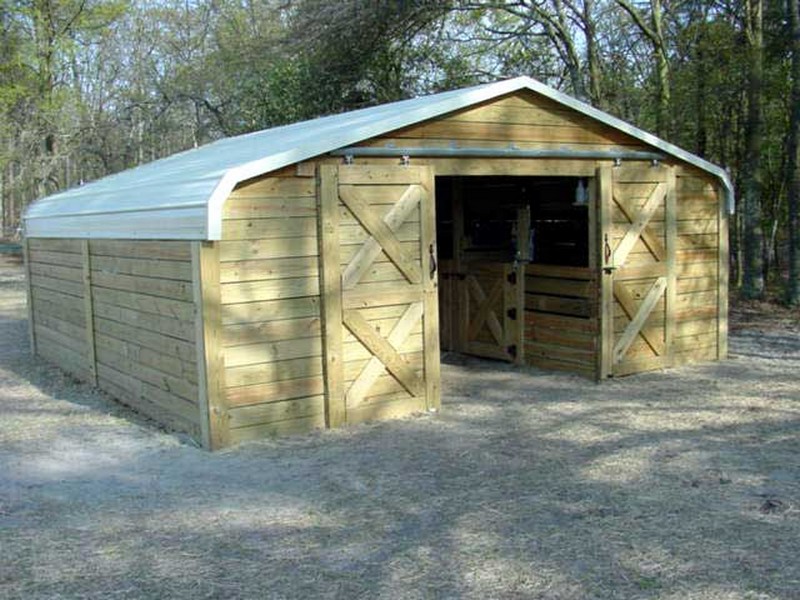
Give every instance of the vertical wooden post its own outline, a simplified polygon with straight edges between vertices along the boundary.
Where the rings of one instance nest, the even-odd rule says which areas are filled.
[[[717,358],[721,360],[728,357],[728,328],[730,260],[729,247],[729,217],[727,211],[727,199],[724,191],[717,187],[716,191],[718,200],[718,286],[717,309]]]
[[[31,354],[34,355],[37,353],[36,342],[34,318],[33,299],[31,277],[29,239],[24,236],[22,245],[26,280],[27,308],[29,341]]]
[[[597,377],[601,379],[609,377],[612,373],[614,320],[613,271],[605,270],[612,264],[607,264],[606,254],[609,254],[609,261],[614,254],[606,252],[606,248],[611,244],[611,220],[613,196],[613,168],[609,165],[604,165],[599,167],[597,171],[598,191],[597,245],[599,250],[597,257],[598,273],[600,285],[600,311],[598,316],[599,326],[599,343]]]
[[[502,273],[503,281],[503,299],[502,310],[503,328],[506,346],[515,346],[514,363],[518,365],[524,365],[524,301],[525,263],[517,263],[516,265],[510,264],[504,264]]]
[[[601,376],[600,356],[603,350],[599,330],[599,325],[603,319],[601,285],[603,274],[601,266],[602,256],[602,250],[601,245],[598,241],[600,237],[599,226],[599,204],[598,200],[599,192],[598,177],[590,179],[587,185],[589,199],[587,208],[588,212],[588,265],[591,275],[590,283],[593,287],[590,296],[590,318],[598,327],[595,337],[593,348],[595,353],[594,372],[595,379],[599,380]]]
[[[665,219],[665,240],[667,283],[665,294],[665,331],[664,336],[665,358],[665,366],[669,367],[674,364],[674,342],[676,322],[675,317],[675,310],[677,299],[676,253],[677,237],[676,173],[674,167],[667,165],[666,170]]]
[[[89,369],[91,376],[91,383],[96,386],[98,385],[97,372],[96,346],[95,340],[91,273],[91,254],[90,241],[86,239],[81,241],[82,253],[82,269],[84,304],[84,310],[86,334],[86,339],[88,350],[88,357]]]
[[[452,342],[452,349],[457,352],[464,352],[466,345],[466,333],[468,310],[468,291],[464,277],[463,251],[465,230],[463,192],[463,182],[461,178],[455,178],[453,187],[452,206],[453,230],[453,264],[454,278],[452,282],[452,301],[451,318],[453,323],[451,336]]]
[[[344,392],[342,301],[339,229],[339,218],[338,165],[320,165],[319,170],[318,193],[318,206],[320,235],[321,287],[323,344],[323,364],[325,379],[325,399],[326,425],[330,428],[338,427],[346,423],[346,406]]]
[[[214,450],[227,446],[229,442],[229,421],[225,399],[224,360],[222,337],[219,249],[219,244],[212,242],[192,242],[193,299],[195,306],[195,322],[198,375],[199,406],[202,441],[205,448]]]
[[[431,410],[439,410],[441,403],[440,374],[440,361],[437,274],[435,269],[438,259],[436,248],[435,183],[432,168],[427,168],[422,183],[426,191],[420,202],[421,235],[420,240],[423,269],[423,295],[424,311],[423,316],[424,370],[426,390],[426,409]]]

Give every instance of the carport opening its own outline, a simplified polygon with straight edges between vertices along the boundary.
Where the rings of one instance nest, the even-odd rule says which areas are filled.
[[[458,259],[462,261],[487,260],[501,262],[518,260],[538,264],[589,267],[589,209],[590,179],[574,177],[516,177],[506,176],[454,177],[436,177],[437,234],[440,258],[446,260]]]

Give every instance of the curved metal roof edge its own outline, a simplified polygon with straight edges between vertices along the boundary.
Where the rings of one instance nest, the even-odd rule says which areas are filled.
[[[550,87],[532,78],[524,76],[493,83],[368,108],[304,122],[308,124],[317,121],[338,130],[332,140],[329,136],[319,135],[310,141],[297,138],[296,145],[260,158],[230,167],[224,170],[206,200],[205,222],[192,239],[220,240],[222,231],[222,212],[225,201],[238,183],[364,140],[519,90],[528,89],[607,125],[715,176],[725,190],[730,213],[734,208],[733,187],[728,174],[724,169],[626,122]],[[108,208],[104,210],[93,210],[71,214],[73,218],[85,217],[94,221],[103,214],[113,219],[120,212],[136,212],[136,209]],[[59,219],[58,213],[32,217],[29,212],[36,202],[24,214],[26,225],[29,218],[46,220],[52,218]],[[177,207],[164,205],[141,208],[142,212],[157,212],[161,209],[172,210]],[[87,231],[82,237],[109,237],[99,232],[93,234]],[[194,151],[190,150],[161,160],[169,160],[179,156],[189,156]],[[41,200],[55,201],[63,192]],[[357,122],[347,128],[347,115]],[[47,229],[44,222],[33,228],[40,231]],[[240,137],[250,137],[264,132],[254,132]],[[184,232],[181,239],[188,239]]]

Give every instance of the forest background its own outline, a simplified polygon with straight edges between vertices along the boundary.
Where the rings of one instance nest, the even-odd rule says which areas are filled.
[[[462,0],[0,0],[0,236],[14,237],[23,208],[36,198],[217,139],[323,115],[519,75],[532,76],[728,169],[736,187],[737,211],[731,222],[732,284],[746,298],[762,298],[768,293],[794,305],[800,301],[800,0],[519,0],[469,2]]]

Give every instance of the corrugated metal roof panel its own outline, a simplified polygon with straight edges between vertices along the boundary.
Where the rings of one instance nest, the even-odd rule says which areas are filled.
[[[608,125],[716,176],[730,193],[731,187],[727,174],[720,168],[633,126],[527,77],[514,79],[397,102],[321,118],[220,140],[196,149],[185,151],[42,199],[30,205],[25,215],[26,234],[31,237],[56,237],[213,240],[221,237],[222,206],[236,184],[256,176],[425,120],[522,89],[530,89]]]

